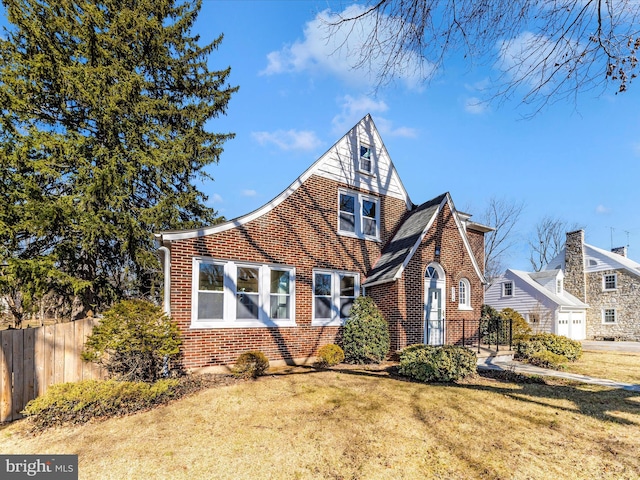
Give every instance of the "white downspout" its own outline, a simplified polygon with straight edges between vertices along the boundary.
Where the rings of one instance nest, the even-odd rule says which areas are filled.
[[[170,275],[171,271],[170,256],[170,251],[166,246],[162,246],[157,249],[163,253],[163,261],[164,283],[163,308],[164,312],[167,316],[171,316],[171,307],[170,298],[171,286]]]

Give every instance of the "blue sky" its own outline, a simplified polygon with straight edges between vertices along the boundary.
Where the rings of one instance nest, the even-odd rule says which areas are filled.
[[[632,84],[629,92],[615,96],[612,91],[582,95],[577,102],[558,102],[526,121],[522,117],[531,111],[521,106],[517,97],[500,105],[478,105],[477,99],[496,71],[490,66],[474,67],[453,60],[430,83],[419,88],[412,79],[404,79],[374,94],[368,73],[352,69],[349,57],[328,54],[334,50],[318,27],[317,15],[329,8],[338,13],[353,2],[301,0],[205,0],[193,33],[200,34],[203,45],[223,33],[225,38],[208,63],[212,70],[231,67],[230,83],[241,87],[230,102],[227,115],[211,121],[211,131],[236,133],[236,138],[226,143],[220,163],[207,169],[215,179],[201,184],[212,206],[229,219],[251,212],[279,194],[315,160],[367,113],[371,114],[413,203],[421,203],[449,190],[457,208],[478,215],[492,196],[526,204],[517,228],[520,243],[512,250],[509,267],[529,270],[528,242],[539,219],[548,214],[585,227],[587,242],[603,248],[630,244],[629,257],[640,261],[640,193],[638,160],[640,156],[640,83]]]

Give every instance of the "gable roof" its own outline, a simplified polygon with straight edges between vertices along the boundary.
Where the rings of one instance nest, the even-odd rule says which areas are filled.
[[[598,271],[612,269],[623,269],[637,276],[640,276],[640,263],[634,261],[626,257],[619,254],[584,243],[583,244],[586,264],[587,256],[602,262],[599,266],[592,266],[585,264],[585,271],[593,272]],[[566,246],[560,250],[557,256],[552,259],[549,264],[545,266],[543,270],[550,270],[560,268],[565,271],[565,258]]]
[[[199,237],[225,231],[247,223],[268,213],[289,197],[310,177],[314,174],[344,183],[351,187],[361,188],[377,194],[387,195],[404,200],[408,211],[413,205],[389,155],[370,114],[368,114],[319,158],[288,187],[268,203],[247,214],[216,225],[194,229],[166,231],[154,234],[159,241],[168,241]],[[359,161],[358,146],[362,143],[371,146],[375,146],[375,154],[376,172],[372,174],[364,174],[358,171],[356,162]]]
[[[394,281],[400,278],[404,270],[415,253],[443,207],[448,204],[466,249],[472,261],[473,266],[482,283],[486,283],[482,270],[478,264],[460,219],[456,211],[449,193],[445,193],[420,205],[409,213],[392,239],[384,248],[380,257],[367,276],[367,280],[362,285],[366,287]]]
[[[556,276],[560,270],[548,270],[546,274],[539,274],[542,272],[528,272],[508,269],[504,277],[508,279],[517,279],[554,303],[559,306],[578,308],[588,308],[588,305],[566,291],[559,295],[545,287],[536,281],[536,277],[540,279],[550,276]]]

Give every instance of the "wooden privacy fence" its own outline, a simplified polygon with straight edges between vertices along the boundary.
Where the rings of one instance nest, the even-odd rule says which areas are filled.
[[[90,318],[73,322],[35,328],[0,331],[0,423],[22,418],[21,412],[29,401],[45,393],[49,386],[56,384],[104,377],[104,372],[94,364],[82,360],[81,353],[87,337],[92,332],[93,326],[99,323],[97,319]]]

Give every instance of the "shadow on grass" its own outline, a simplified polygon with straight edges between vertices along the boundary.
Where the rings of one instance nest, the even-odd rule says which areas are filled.
[[[585,390],[586,384],[572,381],[521,374],[509,371],[488,371],[479,373],[477,378],[482,378],[496,383],[482,383],[466,380],[456,383],[441,383],[425,384],[400,375],[396,364],[390,365],[348,365],[342,364],[332,367],[322,368],[317,366],[307,365],[284,368],[268,374],[274,376],[303,375],[321,372],[333,372],[348,375],[376,378],[387,378],[392,380],[420,385],[435,385],[449,388],[489,392],[504,396],[520,402],[549,407],[556,410],[583,414],[599,420],[626,425],[640,425],[640,422],[636,422],[610,414],[611,412],[626,413],[640,416],[640,393],[621,389]],[[568,400],[576,407],[563,407],[552,403],[558,400]]]

